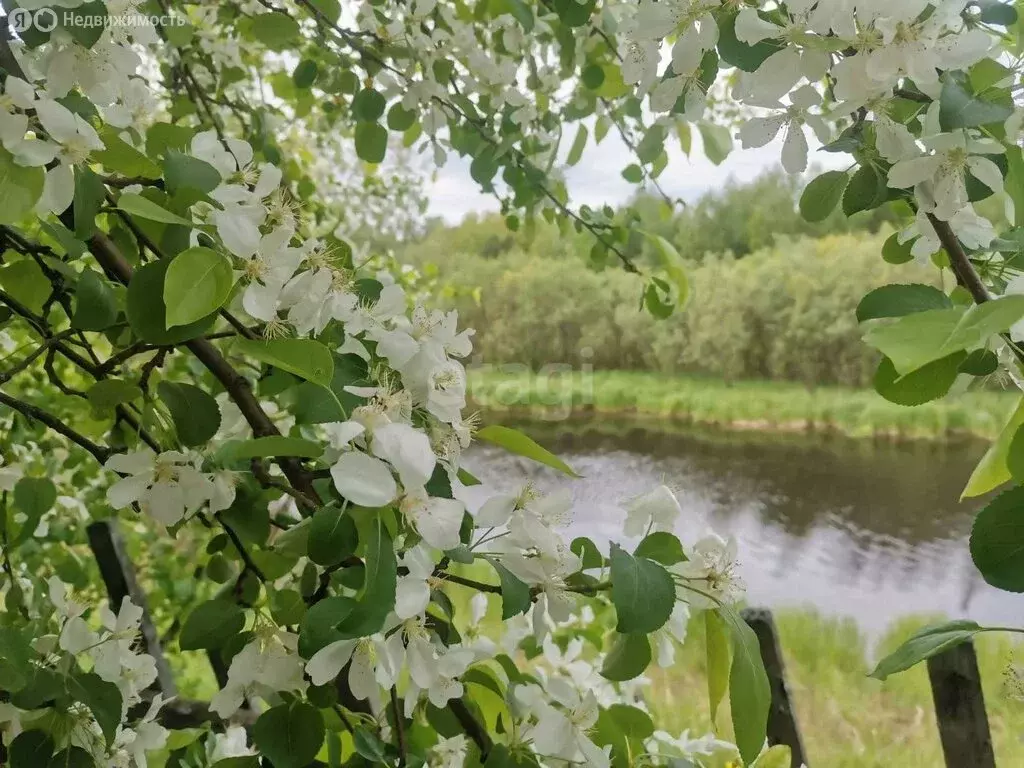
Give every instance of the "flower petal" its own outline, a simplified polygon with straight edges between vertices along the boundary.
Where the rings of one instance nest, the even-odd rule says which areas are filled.
[[[397,497],[397,484],[387,464],[378,459],[359,452],[351,452],[343,455],[331,469],[331,473],[336,489],[352,503],[369,507],[380,507],[391,503]]]

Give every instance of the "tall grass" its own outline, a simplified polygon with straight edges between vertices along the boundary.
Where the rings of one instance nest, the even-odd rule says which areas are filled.
[[[868,641],[852,620],[824,617],[811,611],[789,609],[776,614],[790,694],[810,765],[828,768],[940,768],[944,765],[929,684],[924,664],[881,682],[869,677]],[[654,672],[649,692],[651,705],[659,726],[673,732],[711,728],[707,702],[702,621],[692,621],[689,641],[672,669]],[[1003,674],[1014,655],[1015,646],[1006,637],[991,635],[978,638],[976,647],[998,766],[1024,766],[1024,704],[1007,696],[1002,685]],[[891,649],[928,620],[918,617],[904,619],[893,626],[879,644],[879,654]]]
[[[1020,394],[986,390],[972,391],[911,408],[890,403],[873,391],[832,386],[810,388],[791,382],[753,381],[724,382],[716,379],[629,371],[564,371],[557,369],[537,373],[511,365],[470,369],[470,396],[476,406],[493,411],[525,411],[550,421],[594,412],[633,414],[641,418],[699,423],[737,429],[792,431],[834,431],[856,437],[933,438],[968,435],[991,438],[998,433]]]

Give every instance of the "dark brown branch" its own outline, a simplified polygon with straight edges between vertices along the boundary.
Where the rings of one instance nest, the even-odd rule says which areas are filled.
[[[476,720],[465,703],[463,699],[451,699],[448,704],[449,709],[459,722],[465,732],[477,745],[481,753],[481,762],[486,759],[493,745],[490,735],[486,731]]]
[[[396,688],[393,685],[390,692],[391,705],[393,714],[395,731],[399,753],[398,764],[398,768],[404,768],[407,762],[407,749],[404,726],[403,714],[397,694]]]
[[[950,266],[959,285],[963,287],[970,293],[976,304],[983,304],[992,298],[948,222],[939,219],[929,212],[928,218],[949,258]],[[1019,362],[1024,364],[1024,350],[1012,339],[1008,333],[1002,333],[1002,337]]]
[[[949,258],[951,268],[959,284],[963,286],[971,295],[978,305],[991,299],[981,279],[948,222],[939,219],[929,212],[927,216]]]
[[[103,465],[112,452],[108,449],[99,445],[69,427],[65,423],[43,409],[8,396],[0,392],[0,403],[20,413],[28,418],[39,422],[85,449]]]
[[[901,98],[920,103],[931,103],[932,99],[925,94],[901,88],[896,88],[894,91],[894,95]]]

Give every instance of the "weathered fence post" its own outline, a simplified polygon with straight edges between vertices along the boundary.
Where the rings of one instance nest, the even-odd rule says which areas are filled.
[[[117,613],[124,598],[129,597],[131,601],[143,611],[140,629],[145,652],[155,659],[158,676],[157,683],[164,696],[174,696],[177,692],[171,671],[161,650],[158,633],[150,615],[145,595],[138,584],[133,565],[114,521],[99,521],[88,525],[87,532],[89,543],[106,587],[112,611]]]
[[[799,768],[808,763],[791,703],[785,679],[784,665],[779,640],[771,612],[765,609],[744,609],[741,614],[757,636],[762,657],[771,687],[771,705],[768,716],[767,735],[769,745],[783,744],[790,748],[792,756],[792,768]]]
[[[928,659],[927,664],[941,742],[947,768],[995,768],[995,759],[973,643],[967,642]]]

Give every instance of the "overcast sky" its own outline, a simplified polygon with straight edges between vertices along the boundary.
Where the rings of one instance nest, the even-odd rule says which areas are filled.
[[[746,181],[779,164],[782,136],[764,148],[744,150],[737,146],[721,165],[716,166],[704,158],[698,133],[695,129],[690,158],[686,156],[673,135],[665,140],[670,162],[658,180],[667,194],[690,202],[706,191],[722,187],[729,178]],[[622,178],[621,171],[635,159],[613,130],[599,145],[594,145],[592,137],[580,162],[568,171],[567,177],[572,206],[610,204],[614,206],[625,202],[637,188]],[[493,196],[480,192],[479,187],[469,174],[469,161],[450,152],[447,164],[438,172],[437,179],[426,187],[430,202],[428,215],[441,217],[449,223],[459,223],[467,213],[498,210],[497,202]],[[825,169],[846,167],[850,161],[849,155],[816,151],[813,147],[809,159],[811,166]]]

